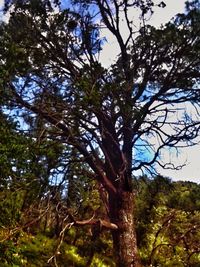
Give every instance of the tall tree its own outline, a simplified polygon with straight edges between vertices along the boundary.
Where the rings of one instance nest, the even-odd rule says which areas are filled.
[[[200,13],[197,0],[186,4],[186,13],[177,15],[175,19],[158,29],[148,24],[148,20],[156,6],[152,0],[138,1],[96,0],[92,1],[78,0],[65,7],[57,1],[18,1],[6,1],[6,9],[11,10],[9,22],[1,25],[0,50],[2,80],[1,87],[12,106],[43,118],[50,127],[49,138],[53,138],[76,149],[79,155],[79,160],[87,164],[87,174],[98,182],[100,194],[107,210],[108,222],[103,225],[112,231],[113,243],[117,266],[141,266],[137,250],[134,216],[135,204],[135,190],[133,182],[134,171],[151,171],[157,163],[164,168],[175,168],[172,162],[162,162],[161,150],[186,145],[192,145],[199,133],[200,126],[199,117],[200,92],[199,88],[200,46]],[[97,58],[104,44],[100,37],[100,31],[103,26],[116,38],[120,51],[117,62],[109,69],[103,68]],[[135,26],[131,16],[133,8],[139,11],[139,27]],[[128,31],[128,35],[123,34],[124,26]],[[164,7],[166,3],[162,2],[157,6]],[[127,26],[122,25],[122,19]]]

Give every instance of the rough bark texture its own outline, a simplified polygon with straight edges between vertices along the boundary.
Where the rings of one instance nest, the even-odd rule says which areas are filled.
[[[110,196],[109,203],[111,221],[118,225],[119,229],[112,231],[114,253],[117,267],[140,267],[142,266],[138,255],[137,246],[134,217],[133,215],[135,206],[134,201],[134,193],[130,192],[122,192],[119,194],[114,196]]]

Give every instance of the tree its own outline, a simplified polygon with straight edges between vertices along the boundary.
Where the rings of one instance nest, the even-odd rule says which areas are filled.
[[[191,182],[172,182],[168,179],[158,176],[153,179],[149,179],[146,177],[142,177],[138,180],[139,194],[137,198],[137,211],[136,215],[138,222],[137,226],[138,240],[138,245],[140,249],[142,262],[146,266],[198,266],[199,262],[199,235],[200,231],[199,216],[199,185]]]
[[[135,187],[133,181],[135,171],[152,172],[156,164],[166,168],[176,168],[172,162],[162,162],[162,149],[171,149],[194,144],[200,128],[199,115],[200,93],[199,87],[200,47],[200,13],[197,0],[186,4],[186,13],[177,15],[175,19],[158,29],[148,24],[148,20],[156,6],[153,1],[116,1],[96,0],[92,1],[78,0],[66,7],[58,1],[25,1],[6,1],[6,10],[12,10],[8,24],[2,23],[0,31],[1,56],[1,89],[12,107],[22,110],[31,116],[38,116],[45,120],[46,126],[51,126],[47,137],[74,148],[79,156],[79,160],[88,166],[85,172],[98,182],[100,194],[106,208],[108,221],[102,226],[112,231],[113,244],[117,266],[141,266],[137,248],[134,217],[135,209]],[[100,38],[100,29],[105,26],[115,37],[121,51],[116,62],[111,68],[105,69],[97,59],[105,41]],[[135,26],[130,16],[133,8],[139,10],[139,27]],[[122,19],[125,21],[128,35],[124,37],[121,25]],[[164,7],[164,1],[157,6]],[[97,224],[102,220],[92,220]]]

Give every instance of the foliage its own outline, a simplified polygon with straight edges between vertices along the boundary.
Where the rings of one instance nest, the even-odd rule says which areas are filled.
[[[193,205],[193,199],[199,208],[199,201],[192,187],[181,193],[181,199],[185,199],[189,206],[186,210],[183,202],[178,201],[179,209],[174,211],[176,196],[171,193],[170,199],[165,195],[175,187],[158,176],[153,182],[147,181],[147,186],[141,183],[142,188],[137,210],[138,228],[134,220],[134,202],[137,180],[133,183],[133,175],[139,172],[155,174],[157,165],[166,168],[180,168],[170,161],[166,162],[162,157],[163,149],[174,150],[180,147],[194,145],[199,135],[200,127],[199,113],[200,97],[199,91],[200,43],[200,15],[198,1],[186,2],[186,12],[178,15],[168,23],[157,28],[147,23],[155,9],[165,7],[164,1],[156,5],[152,0],[140,1],[75,0],[67,4],[57,1],[30,1],[6,0],[5,11],[9,13],[9,22],[0,24],[0,84],[2,121],[6,121],[6,127],[1,128],[2,143],[1,173],[2,187],[1,198],[6,198],[1,208],[7,216],[1,223],[28,232],[31,227],[31,236],[37,236],[43,227],[44,237],[47,233],[53,238],[58,237],[57,251],[65,246],[65,232],[73,226],[88,225],[91,231],[92,247],[88,245],[88,235],[82,237],[82,250],[84,238],[90,250],[87,264],[91,263],[100,246],[104,252],[104,243],[99,236],[104,227],[112,234],[116,263],[120,266],[141,266],[137,251],[135,231],[137,227],[139,248],[148,252],[141,252],[143,262],[150,264],[164,264],[164,251],[170,256],[172,248],[179,251],[176,261],[196,261],[196,239],[192,250],[186,248],[187,243],[182,236],[192,236],[196,229],[190,230],[194,219],[195,224],[198,213]],[[115,37],[120,51],[116,60],[110,68],[104,68],[98,59],[105,40],[99,36],[103,26]],[[82,265],[85,259],[80,256],[76,245],[69,254]],[[133,19],[130,15],[133,8],[138,10],[139,27],[135,26]],[[181,232],[177,224],[182,220],[188,232]],[[177,247],[172,237],[176,230],[179,236]],[[124,20],[128,31],[127,37],[123,33],[122,20]],[[145,190],[149,201],[141,200]],[[166,233],[169,226],[173,228],[171,236]],[[16,211],[12,214],[13,204],[17,200]],[[52,260],[60,260],[56,253]],[[6,114],[11,111],[11,119]],[[18,126],[13,125],[13,121],[18,122]],[[110,247],[105,245],[105,252]],[[11,238],[8,234],[7,241]]]
[[[65,180],[70,181],[71,185],[67,190],[63,187],[52,183],[51,175],[56,172],[57,165],[59,161],[58,156],[63,157],[62,152],[62,146],[44,138],[38,140],[38,134],[36,124],[32,124],[33,130],[30,129],[29,133],[25,134],[19,130],[17,124],[12,122],[9,117],[2,114],[0,130],[2,158],[1,159],[1,185],[0,200],[1,198],[0,210],[2,215],[0,221],[0,259],[2,266],[54,266],[54,260],[48,264],[47,263],[52,256],[56,252],[59,241],[57,237],[60,233],[63,221],[63,214],[62,207],[58,211],[59,200],[61,205],[67,202],[72,212],[79,212],[80,218],[87,216],[91,216],[95,210],[100,210],[100,202],[94,181],[92,181],[83,174],[79,177],[76,176],[81,172],[80,164],[73,160],[70,166],[66,165],[68,171],[68,175],[61,179],[61,185]],[[88,234],[81,230],[79,231],[71,228],[66,234],[65,241],[61,247],[60,254],[57,255],[56,261],[59,266],[71,265],[76,266],[87,266],[87,262],[90,261],[92,266],[106,266],[106,262],[112,267],[112,261],[106,252],[111,250],[111,243],[98,238],[97,240],[91,241],[91,234],[88,228]],[[38,178],[36,183],[34,182],[36,177]],[[42,160],[40,164],[40,157]]]
[[[9,23],[1,25],[1,54],[4,85],[2,89],[5,96],[12,100],[12,110],[15,106],[25,107],[24,114],[30,121],[33,116],[39,116],[46,124],[51,125],[51,132],[48,137],[56,136],[61,142],[66,142],[77,150],[81,157],[87,158],[86,162],[95,174],[99,168],[108,167],[106,175],[110,177],[112,167],[114,176],[119,175],[123,165],[123,158],[120,153],[123,152],[129,167],[128,172],[139,170],[152,170],[155,163],[167,168],[174,165],[163,161],[160,157],[162,149],[185,145],[192,145],[198,135],[199,127],[198,113],[199,97],[199,91],[196,87],[199,77],[199,10],[195,2],[187,5],[187,13],[177,15],[174,20],[158,29],[146,23],[146,16],[155,4],[151,1],[147,1],[141,6],[139,2],[129,6],[136,6],[142,8],[143,21],[144,25],[134,34],[131,21],[127,16],[126,20],[130,34],[127,40],[122,38],[119,25],[121,6],[116,1],[116,23],[112,19],[105,6],[98,1],[94,2],[102,17],[103,23],[115,36],[119,44],[121,51],[119,58],[112,68],[107,70],[103,68],[96,58],[102,46],[99,36],[100,25],[96,24],[89,8],[90,2],[85,1],[85,9],[78,0],[73,11],[69,8],[55,7],[48,1],[23,1],[8,1],[7,5],[12,4],[15,12],[11,13]],[[133,148],[139,153],[143,149],[148,149],[151,156],[148,160],[139,157],[131,161]],[[176,105],[180,105],[182,110],[177,115],[178,119],[175,124],[170,116],[178,110]],[[181,106],[183,102],[191,103],[188,107],[193,113]],[[160,145],[154,144],[152,136],[157,136]],[[129,5],[124,2],[124,11],[126,16]],[[115,150],[115,156],[110,151],[108,142]],[[77,21],[72,30],[69,26],[72,21]],[[170,135],[165,130],[169,125]],[[95,166],[97,157],[100,166]],[[100,183],[106,184],[102,176]],[[124,144],[121,152],[120,143]],[[126,183],[130,184],[130,177]]]
[[[138,222],[137,226],[138,244],[141,257],[144,266],[198,266],[199,262],[200,219],[200,215],[198,203],[200,185],[189,182],[174,182],[162,177],[155,177],[153,181],[145,177],[141,177],[138,182],[137,214],[136,218]],[[41,219],[35,232],[33,224],[26,228],[9,228],[6,223],[0,228],[0,247],[1,263],[5,266],[54,266],[55,262],[54,258],[47,264],[48,260],[57,252],[56,261],[58,266],[115,266],[112,260],[112,244],[110,236],[103,232],[97,239],[93,239],[91,235],[91,229],[87,225],[85,229],[73,227],[67,230],[59,251],[58,252],[57,247],[60,241],[54,233],[55,224],[51,223],[44,231],[43,219]],[[188,202],[189,195],[196,198],[197,202]],[[190,193],[185,195],[185,200],[182,195],[184,191]],[[181,205],[177,200],[181,200]]]
[[[146,178],[141,178],[139,185],[141,192],[138,196],[137,204],[138,212],[138,238],[141,256],[145,266],[175,266],[198,266],[199,262],[199,243],[200,225],[199,223],[200,215],[198,203],[199,195],[198,196],[199,185],[189,182],[174,182],[162,177],[157,177],[152,181]],[[194,196],[195,193],[197,202],[190,202],[190,196]]]

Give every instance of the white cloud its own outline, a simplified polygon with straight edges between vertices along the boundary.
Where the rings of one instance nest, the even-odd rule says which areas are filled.
[[[181,169],[177,171],[175,170],[163,170],[159,168],[158,171],[164,176],[171,178],[176,181],[181,180],[186,181],[190,181],[198,183],[200,183],[200,162],[199,164],[200,146],[198,145],[194,146],[185,148],[181,150],[181,152],[176,158],[175,154],[172,159],[175,165],[178,164],[176,165],[186,162],[186,166],[185,166]],[[167,153],[163,156],[163,160],[168,159]]]
[[[151,22],[152,25],[160,25],[161,23],[163,24],[167,22],[178,13],[180,13],[184,12],[185,2],[185,0],[173,1],[175,0],[165,0],[166,6],[165,8],[159,8],[159,11],[158,8],[152,17]],[[156,1],[158,3],[162,1]]]
[[[0,0],[0,20],[2,16],[2,9],[4,5],[4,0]]]
[[[167,22],[178,13],[180,13],[184,12],[185,2],[185,0],[173,1],[175,0],[165,0],[166,6],[165,8],[154,8],[154,13],[151,18],[149,22],[151,25],[158,26]],[[100,59],[103,65],[103,66],[108,67],[115,61],[116,57],[119,52],[119,49],[118,44],[115,37],[112,35],[108,29],[103,29],[101,32],[101,36],[106,37],[107,41],[103,47],[103,49],[101,52]],[[132,9],[130,13],[135,25],[139,24],[139,20],[135,21],[138,16],[137,12],[133,12]],[[127,27],[123,21],[121,23],[121,29],[123,29],[123,36],[127,36]],[[160,3],[160,0],[156,0],[155,3],[156,4]]]

